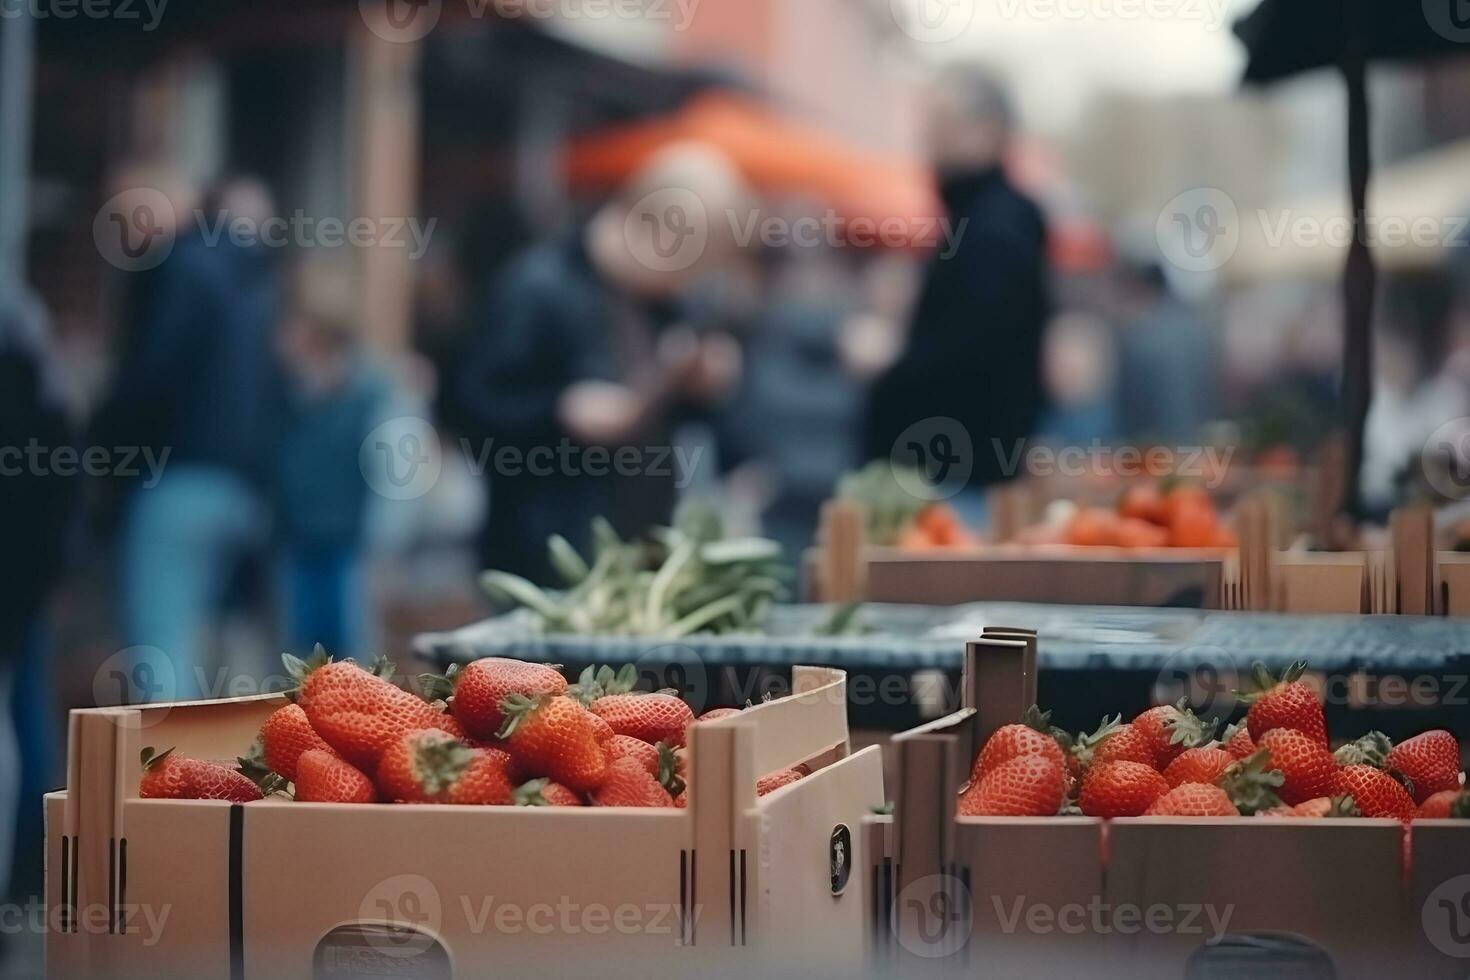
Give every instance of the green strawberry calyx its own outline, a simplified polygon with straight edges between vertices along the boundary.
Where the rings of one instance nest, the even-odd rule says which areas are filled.
[[[1386,769],[1388,757],[1394,745],[1389,737],[1381,732],[1373,731],[1354,741],[1343,745],[1334,752],[1334,757],[1340,766],[1357,765],[1366,765],[1379,769]]]
[[[1452,802],[1450,809],[1450,818],[1455,819],[1463,819],[1470,820],[1470,791],[1461,791]]]
[[[1362,815],[1353,796],[1349,795],[1341,795],[1332,798],[1330,807],[1326,815],[1327,818],[1360,818]]]
[[[513,805],[518,806],[550,806],[549,802],[545,797],[543,791],[550,782],[548,778],[537,778],[529,781],[514,790],[512,795]]]
[[[638,681],[638,671],[636,666],[630,663],[625,665],[615,672],[608,666],[588,666],[579,676],[577,683],[569,688],[567,694],[587,706],[605,696],[630,693],[635,689]]]
[[[678,759],[673,749],[663,742],[659,742],[655,745],[659,756],[659,764],[657,778],[660,784],[668,791],[671,796],[676,797],[686,789],[686,783],[678,773]]]
[[[426,701],[451,701],[456,690],[461,670],[461,665],[452,663],[443,674],[423,673],[418,676],[420,694]]]
[[[1098,728],[1093,733],[1080,733],[1070,750],[1084,770],[1090,765],[1097,746],[1123,727],[1122,714],[1111,717],[1104,716]]]
[[[1276,791],[1284,784],[1285,778],[1280,771],[1267,768],[1270,761],[1270,753],[1263,750],[1236,762],[1227,768],[1219,784],[1244,817],[1283,806],[1282,802]]]
[[[158,753],[153,746],[147,746],[140,751],[140,764],[145,772],[150,771],[159,765],[176,750],[172,747]]]
[[[501,700],[500,706],[504,719],[496,737],[502,740],[509,739],[517,729],[521,727],[526,719],[537,711],[555,695],[543,694],[534,697],[516,693],[508,695]]]
[[[246,756],[237,757],[238,771],[247,777],[259,787],[264,797],[278,794],[289,795],[288,791],[289,781],[273,771],[265,761],[263,741],[257,737]]]
[[[414,777],[427,796],[434,797],[443,793],[455,784],[475,759],[475,751],[451,736],[431,733],[420,735],[415,741],[412,761]]]
[[[1280,687],[1297,682],[1302,678],[1308,669],[1308,662],[1298,661],[1289,666],[1278,678],[1263,662],[1257,661],[1252,665],[1252,679],[1256,689],[1252,691],[1235,691],[1238,702],[1248,707],[1251,706]]]

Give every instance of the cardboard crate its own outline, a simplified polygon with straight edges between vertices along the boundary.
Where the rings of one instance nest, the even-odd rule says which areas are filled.
[[[1036,699],[1035,636],[1019,631],[992,630],[966,648],[961,711],[895,738],[897,801],[884,859],[870,876],[891,885],[874,918],[875,954],[892,971],[946,976],[1211,978],[1251,975],[1314,978],[1377,978],[1422,960],[1424,975],[1449,978],[1470,975],[1470,958],[1457,960],[1443,949],[1462,938],[1464,955],[1470,957],[1470,825],[1446,821],[1415,824],[1413,876],[1404,874],[1404,829],[1387,820],[1190,820],[1147,818],[1107,821],[1084,818],[1005,819],[956,817],[956,799],[975,754],[995,730],[1014,721]]]
[[[717,977],[799,966],[816,975],[851,976],[864,966],[863,932],[871,904],[868,876],[852,871],[870,866],[863,818],[884,802],[879,749],[849,753],[844,673],[798,666],[790,695],[691,731],[692,773],[689,810],[320,805],[268,800],[239,806],[221,802],[143,800],[137,796],[140,748],[173,746],[191,758],[228,758],[248,747],[263,720],[284,701],[274,696],[215,702],[76,711],[71,715],[68,789],[47,797],[48,976],[303,980],[314,977],[521,975],[546,972],[569,976],[646,977],[653,970]],[[757,800],[756,777],[804,761],[815,769],[809,777]]]

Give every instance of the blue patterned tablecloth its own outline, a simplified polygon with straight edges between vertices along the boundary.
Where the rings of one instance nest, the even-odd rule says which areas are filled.
[[[542,662],[677,662],[693,657],[709,663],[779,667],[795,664],[828,664],[854,670],[959,669],[964,643],[989,625],[1037,629],[1041,669],[1057,671],[1158,671],[1204,664],[1246,667],[1257,659],[1277,669],[1297,660],[1308,660],[1315,670],[1440,672],[1456,660],[1470,661],[1470,619],[1350,616],[1304,616],[1184,610],[979,603],[946,607],[869,605],[860,615],[869,632],[862,636],[826,637],[811,634],[830,612],[822,606],[785,606],[774,610],[766,635],[693,636],[677,640],[624,637],[588,637],[540,634],[530,616],[518,612],[446,633],[426,634],[415,639],[415,651],[443,663],[485,656],[506,656]]]

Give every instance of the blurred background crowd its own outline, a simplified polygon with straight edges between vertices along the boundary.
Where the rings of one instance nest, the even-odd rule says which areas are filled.
[[[174,0],[103,18],[5,14],[0,153],[0,431],[1,461],[0,676],[17,724],[0,726],[0,801],[30,800],[57,781],[61,709],[141,696],[224,696],[267,688],[279,649],[403,654],[408,636],[481,616],[473,573],[492,566],[544,581],[548,534],[580,543],[599,514],[628,534],[666,519],[681,495],[715,498],[729,525],[777,537],[794,557],[812,541],[819,509],[842,474],[910,442],[934,446],[926,422],[955,419],[972,440],[970,487],[956,506],[980,522],[985,487],[1008,477],[1014,445],[1219,446],[1290,475],[1317,454],[1337,409],[1345,242],[1332,242],[1331,224],[1348,212],[1342,78],[1329,69],[1269,90],[1241,90],[1245,51],[1229,29],[1255,2],[1180,3],[1170,16],[1121,17],[1113,5],[961,4],[963,24],[901,0],[644,0],[632,4]],[[1440,221],[1438,234],[1380,250],[1384,282],[1374,327],[1379,349],[1361,492],[1365,509],[1382,514],[1401,498],[1405,468],[1443,421],[1470,414],[1469,228],[1470,66],[1455,60],[1374,68],[1378,214]],[[21,812],[18,854],[35,869],[39,812]]]

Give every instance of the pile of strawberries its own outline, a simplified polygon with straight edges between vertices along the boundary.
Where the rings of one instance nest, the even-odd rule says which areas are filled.
[[[350,660],[332,661],[320,647],[310,659],[284,658],[296,686],[292,701],[268,717],[251,752],[234,766],[145,749],[140,795],[145,798],[251,801],[286,793],[299,802],[346,804],[385,803],[673,808],[687,807],[687,735],[690,724],[737,715],[741,709],[715,708],[696,719],[690,707],[671,692],[636,692],[637,669],[588,668],[573,686],[552,666],[490,657],[424,680],[425,698],[392,683],[393,665],[382,660],[369,670]],[[800,767],[769,774],[757,783],[761,796],[808,775]]]
[[[1184,704],[1150,708],[1125,725],[1120,718],[1106,719],[1096,732],[1075,737],[1049,725],[1049,715],[1032,708],[1020,722],[1000,728],[981,749],[957,806],[961,816],[1039,817],[1070,813],[1103,818],[1150,816],[1193,817],[1351,817],[1392,818],[1408,823],[1416,819],[1470,818],[1470,793],[1465,789],[1458,741],[1448,730],[1428,731],[1396,745],[1378,731],[1331,751],[1323,708],[1314,690],[1301,680],[1307,665],[1298,662],[1278,679],[1258,663],[1255,668],[1257,691],[1241,698],[1249,707],[1245,718],[1216,739],[1214,725],[1204,723]]]

